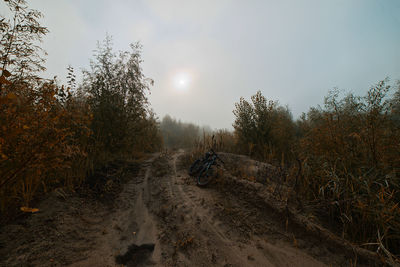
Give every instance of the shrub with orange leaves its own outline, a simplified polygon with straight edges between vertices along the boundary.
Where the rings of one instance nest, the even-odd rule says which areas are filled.
[[[366,243],[374,243],[378,240],[386,248],[396,254],[400,253],[400,210],[398,206],[400,199],[400,126],[398,119],[399,98],[389,96],[391,88],[386,81],[382,81],[370,89],[365,97],[358,97],[350,94],[340,100],[338,90],[331,91],[325,102],[325,108],[313,108],[299,123],[303,136],[299,141],[298,154],[302,161],[302,176],[300,188],[302,196],[314,202],[318,202],[325,212],[325,216],[331,221],[341,225],[342,234],[351,240]]]
[[[58,87],[54,81],[40,81],[34,84],[22,82],[7,85],[3,84],[3,90],[0,97],[0,202],[2,211],[6,210],[10,205],[19,205],[28,206],[34,195],[38,190],[45,191],[50,184],[71,184],[76,181],[84,178],[84,173],[74,173],[73,164],[83,161],[87,158],[87,149],[85,145],[90,134],[88,126],[90,122],[90,116],[82,105],[68,93],[64,87]]]
[[[288,181],[294,184],[297,200],[302,199],[302,204],[312,210],[325,222],[329,222],[334,229],[340,229],[342,236],[376,251],[377,246],[389,258],[400,254],[400,141],[400,81],[396,92],[385,80],[370,88],[366,96],[362,97],[349,94],[341,99],[338,89],[332,90],[326,98],[324,107],[312,108],[295,123],[291,120],[290,113],[275,102],[269,101],[259,92],[248,102],[241,98],[234,111],[236,118],[234,125],[237,142],[236,151],[248,154],[253,157],[268,161],[274,161],[290,167]]]
[[[119,157],[157,150],[162,144],[155,115],[149,107],[146,94],[153,82],[142,74],[141,44],[131,44],[131,52],[113,53],[111,47],[111,39],[107,38],[104,48],[100,46],[92,65],[92,70],[84,72],[84,79],[76,95],[72,95],[70,89],[76,89],[75,77],[72,67],[68,67],[68,88],[59,85],[54,81],[41,79],[38,73],[45,70],[43,54],[46,54],[38,44],[48,32],[47,28],[41,25],[40,20],[43,16],[41,12],[29,8],[26,0],[8,0],[4,2],[8,9],[6,16],[0,13],[0,177],[0,212],[4,213],[20,206],[29,211],[29,203],[38,192],[45,192],[53,186],[66,186],[73,187],[80,184],[89,171],[93,170],[96,163],[100,165]]]

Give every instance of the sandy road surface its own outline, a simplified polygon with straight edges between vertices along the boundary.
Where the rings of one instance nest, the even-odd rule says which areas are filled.
[[[87,202],[75,196],[63,201],[53,199],[45,201],[40,208],[44,211],[21,225],[12,225],[1,228],[0,235],[0,265],[9,266],[118,266],[122,265],[133,266],[304,266],[349,265],[351,259],[324,245],[324,240],[316,240],[299,231],[288,229],[285,221],[277,217],[251,194],[258,188],[250,183],[244,187],[238,186],[233,187],[228,183],[214,183],[204,188],[197,187],[194,180],[187,173],[187,168],[181,165],[182,151],[169,155],[154,154],[150,159],[143,163],[139,174],[130,177],[111,209],[106,209],[96,202]],[[51,206],[64,211],[44,212]],[[51,223],[37,225],[37,221],[48,221],[50,217]],[[21,241],[12,243],[13,238]],[[35,233],[29,236],[28,232]]]
[[[157,222],[160,239],[161,251],[161,258],[156,259],[160,265],[181,266],[204,266],[208,265],[225,266],[324,266],[324,264],[284,241],[285,237],[278,229],[275,233],[268,225],[272,223],[260,221],[256,227],[239,223],[247,219],[241,214],[251,212],[250,208],[239,205],[241,201],[232,196],[228,196],[219,192],[211,186],[207,188],[200,188],[196,186],[192,178],[188,176],[186,169],[179,168],[179,152],[162,163],[171,171],[162,177],[152,176],[147,179],[152,198],[148,203],[149,207]],[[265,231],[261,231],[259,236],[253,228],[260,227],[265,222]],[[272,234],[263,234],[270,230]]]

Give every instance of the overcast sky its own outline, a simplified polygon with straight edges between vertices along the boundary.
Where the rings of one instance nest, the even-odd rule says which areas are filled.
[[[336,87],[363,95],[371,85],[389,76],[393,82],[400,78],[400,1],[336,0],[248,1],[209,0],[167,0],[112,0],[34,0],[29,6],[44,12],[43,23],[50,31],[43,44],[48,53],[46,76],[56,75],[63,79],[66,75],[66,66],[71,65],[76,69],[87,68],[97,40],[103,40],[107,32],[112,35],[116,50],[128,50],[130,42],[140,41],[143,45],[144,73],[155,81],[149,97],[152,107],[159,117],[169,114],[179,119],[217,128],[232,128],[234,103],[242,96],[248,98],[259,90],[268,98],[289,106],[295,117],[321,102],[329,89]]]

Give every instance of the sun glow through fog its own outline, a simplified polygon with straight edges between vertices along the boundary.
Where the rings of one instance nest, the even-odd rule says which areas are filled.
[[[187,91],[190,87],[192,79],[191,75],[187,72],[178,72],[173,75],[173,88],[179,91]]]

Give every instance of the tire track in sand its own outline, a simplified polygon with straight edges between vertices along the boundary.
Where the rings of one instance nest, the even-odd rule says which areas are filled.
[[[179,158],[183,152],[177,152],[168,159],[156,159],[163,161],[163,168],[169,168],[169,173],[160,177],[149,175],[149,184],[152,197],[150,204],[152,211],[158,219],[159,238],[161,247],[161,263],[165,266],[203,266],[207,265],[224,266],[326,266],[303,252],[285,243],[268,243],[261,237],[250,237],[243,240],[239,233],[232,231],[218,217],[218,211],[215,207],[219,205],[224,205],[223,198],[217,191],[210,188],[200,188],[196,186],[194,181],[188,175],[185,169],[179,168]]]

